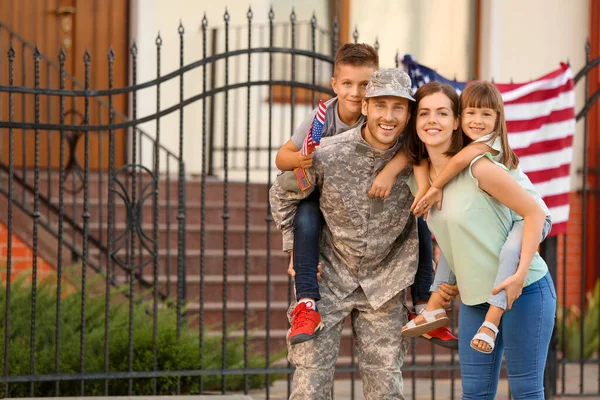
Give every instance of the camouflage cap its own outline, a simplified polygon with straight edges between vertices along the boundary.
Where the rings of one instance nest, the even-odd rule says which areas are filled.
[[[408,74],[400,68],[386,68],[375,71],[367,85],[365,98],[388,96],[402,97],[412,101],[416,100],[412,97],[411,80]]]

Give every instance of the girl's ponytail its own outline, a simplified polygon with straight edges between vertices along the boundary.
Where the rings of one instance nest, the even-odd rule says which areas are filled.
[[[519,164],[519,158],[512,149],[509,144],[508,139],[508,135],[504,113],[504,108],[502,103],[499,112],[497,109],[496,133],[500,138],[502,146],[502,154],[500,158],[500,162],[506,166],[509,170],[517,168]]]

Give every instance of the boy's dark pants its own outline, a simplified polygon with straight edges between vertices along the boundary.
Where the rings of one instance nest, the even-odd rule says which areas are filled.
[[[319,288],[316,275],[319,258],[319,244],[321,229],[324,221],[319,206],[320,192],[316,189],[309,197],[299,203],[294,222],[294,233],[293,262],[295,273],[296,300],[303,298],[310,298],[320,300]],[[419,252],[419,262],[415,280],[411,288],[413,303],[417,301],[428,301],[430,296],[430,287],[433,282],[432,257],[433,257],[432,248],[431,234],[425,222],[421,216],[418,220]]]
[[[307,198],[299,203],[294,222],[294,231],[293,262],[295,273],[295,278],[296,300],[303,298],[312,298],[316,301],[320,300],[319,288],[317,278],[317,267],[319,260],[319,246],[320,234],[323,222],[323,217],[319,205],[319,192],[317,189]]]

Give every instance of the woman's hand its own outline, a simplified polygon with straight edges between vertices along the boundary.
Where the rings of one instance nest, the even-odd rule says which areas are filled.
[[[438,210],[441,210],[441,206],[442,202],[443,194],[442,190],[436,187],[431,186],[425,195],[416,203],[416,207],[414,202],[413,204],[414,208],[412,211],[418,217],[429,211],[433,206],[435,204]],[[417,201],[416,197],[414,201]]]
[[[412,204],[411,203],[410,211],[414,213],[417,206],[421,200],[425,195],[427,192],[427,190],[418,190],[414,198],[414,200]]]
[[[515,274],[507,278],[491,291],[494,296],[500,292],[500,291],[505,290],[507,295],[507,305],[506,310],[511,309],[512,305],[516,299],[520,298],[525,281],[525,276],[519,274]]]

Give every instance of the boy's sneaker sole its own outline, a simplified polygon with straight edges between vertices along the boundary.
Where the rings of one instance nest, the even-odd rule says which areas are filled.
[[[298,334],[291,338],[290,339],[290,343],[291,345],[295,345],[301,343],[311,340],[317,337],[324,327],[323,323],[319,323],[312,334],[311,335],[307,334]]]
[[[452,350],[458,350],[458,339],[446,340],[442,340],[436,337],[431,336],[426,333],[423,334],[419,336],[422,337],[422,338],[442,347]]]

